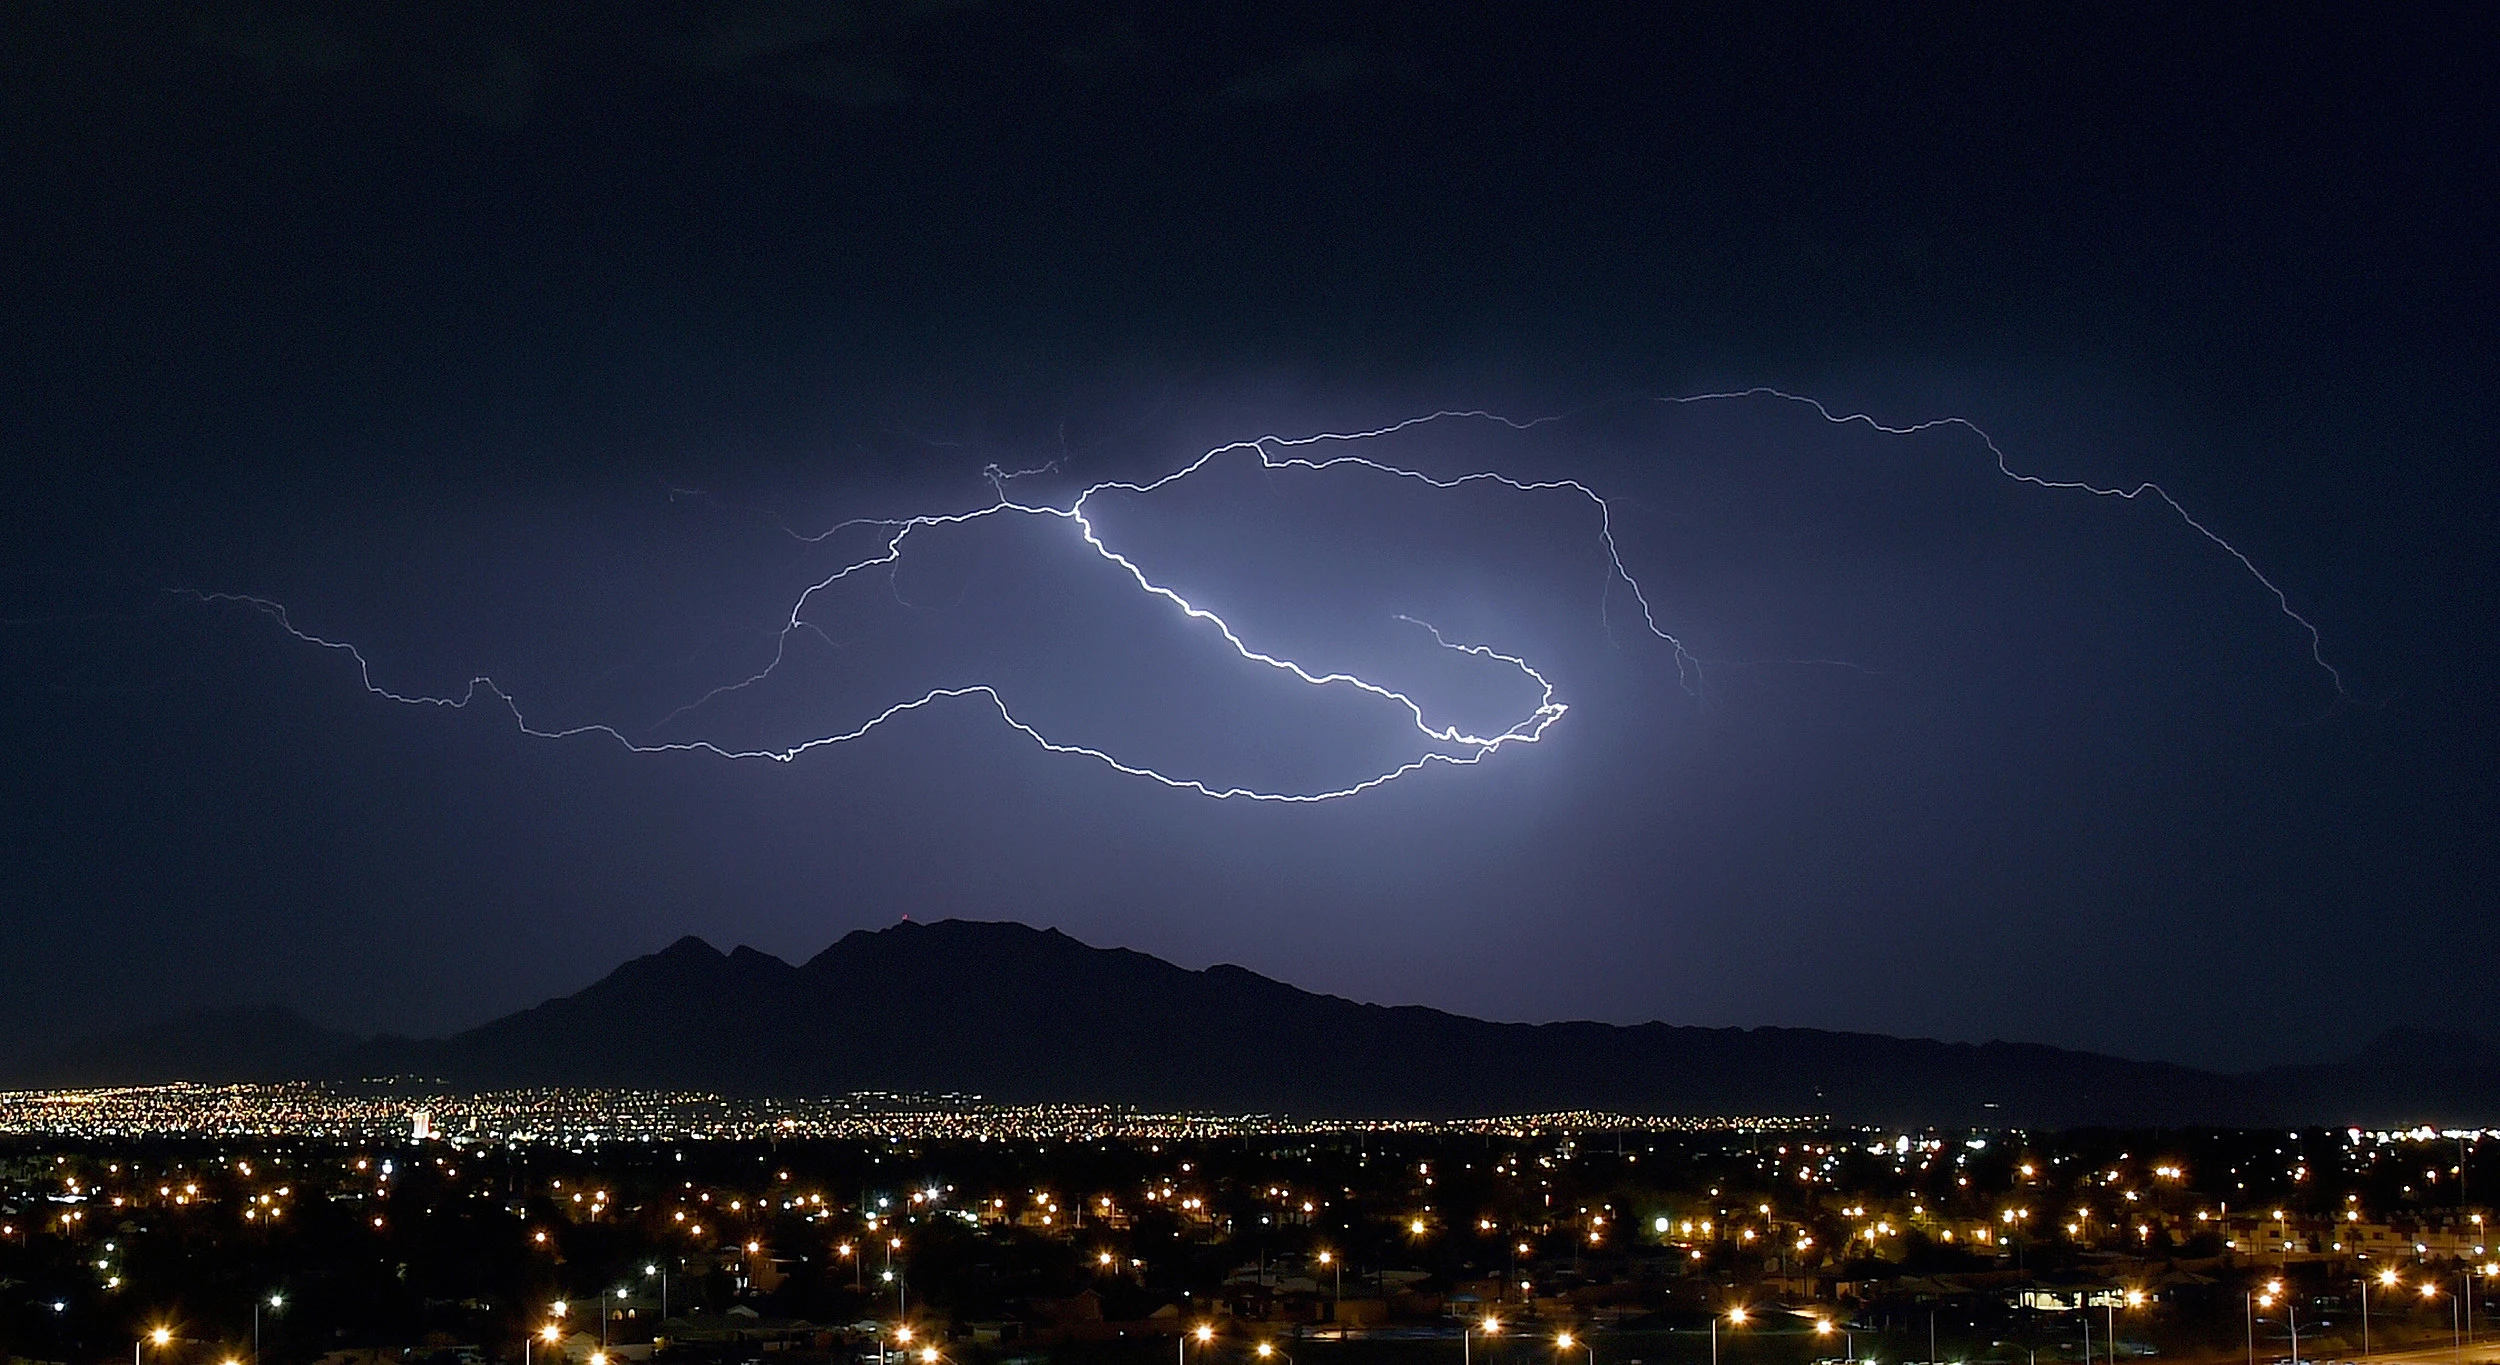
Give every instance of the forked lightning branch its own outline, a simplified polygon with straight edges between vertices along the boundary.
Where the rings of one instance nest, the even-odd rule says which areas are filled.
[[[462,708],[487,697],[507,708],[520,732],[540,739],[601,738],[640,754],[697,752],[726,759],[786,762],[858,740],[927,708],[962,702],[990,708],[1008,730],[1048,753],[1093,761],[1117,773],[1216,800],[1311,804],[1353,797],[1434,766],[1470,767],[1512,747],[1535,745],[1570,711],[1544,670],[1496,642],[1454,641],[1427,622],[1402,614],[1398,619],[1447,651],[1521,674],[1537,695],[1534,705],[1498,730],[1471,729],[1438,717],[1431,706],[1397,684],[1323,663],[1290,658],[1251,641],[1220,615],[1159,580],[1143,564],[1106,540],[1087,509],[1103,493],[1150,495],[1226,460],[1253,459],[1266,471],[1290,475],[1353,468],[1447,492],[1477,485],[1495,485],[1525,497],[1564,496],[1586,503],[1611,576],[1631,592],[1645,631],[1669,650],[1687,691],[1697,687],[1703,663],[1658,619],[1648,593],[1626,563],[1615,536],[1615,507],[1594,488],[1574,478],[1524,480],[1490,469],[1442,477],[1358,453],[1363,444],[1436,423],[1482,422],[1522,431],[1562,419],[1520,421],[1481,411],[1442,411],[1363,431],[1260,437],[1220,445],[1150,482],[1106,481],[1087,486],[1065,505],[1019,501],[1008,490],[1023,474],[988,471],[994,501],[970,510],[895,518],[849,520],[799,538],[814,544],[845,531],[873,527],[889,532],[879,553],[850,562],[808,585],[789,606],[771,660],[749,676],[716,687],[671,712],[663,724],[695,712],[711,701],[761,684],[781,670],[813,600],[849,579],[902,564],[921,531],[1018,516],[1058,522],[1143,594],[1184,618],[1248,667],[1267,670],[1302,687],[1348,691],[1376,705],[1385,723],[1412,735],[1410,752],[1387,766],[1344,783],[1305,790],[1272,790],[1223,782],[1134,761],[1102,747],[1055,737],[1020,717],[1002,682],[937,687],[800,741],[776,747],[738,747],[705,739],[639,740],[617,725],[600,722],[551,727],[532,723],[518,696],[480,674],[455,696],[402,691],[377,678],[362,650],[299,625],[283,603],[259,595],[183,590],[203,603],[241,605],[264,616],[298,640],[352,657],[366,692],[405,705]],[[1667,405],[1767,401],[1804,406],[1832,425],[1862,424],[1886,435],[1905,436],[1944,427],[1963,429],[1982,446],[2003,478],[2040,489],[2130,500],[2152,496],[2268,592],[2281,614],[2305,634],[2311,659],[2344,700],[2343,678],[2324,656],[2322,635],[2250,557],[2198,519],[2157,483],[2110,487],[2019,472],[1987,432],[1959,416],[1891,426],[1864,414],[1838,414],[1818,400],[1765,387],[1649,400]]]

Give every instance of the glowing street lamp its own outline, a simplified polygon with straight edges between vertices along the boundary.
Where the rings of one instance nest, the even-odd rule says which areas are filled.
[[[1211,1324],[1201,1323],[1195,1327],[1189,1335],[1176,1342],[1176,1355],[1179,1365],[1186,1365],[1188,1343],[1194,1339],[1202,1349],[1211,1342],[1214,1336],[1214,1329]]]
[[[1499,1333],[1501,1325],[1497,1317],[1486,1315],[1479,1323],[1462,1325],[1462,1365],[1471,1365],[1471,1335],[1477,1333],[1491,1337]]]
[[[1566,1352],[1576,1347],[1583,1350],[1589,1365],[1593,1365],[1593,1345],[1580,1340],[1571,1332],[1566,1331],[1558,1334],[1555,1341],[1558,1350]]]
[[[2363,1338],[2363,1355],[2365,1359],[2371,1354],[2371,1334],[2369,1300],[2370,1296],[2370,1277],[2365,1277],[2360,1280]],[[2397,1270],[2390,1268],[2382,1271],[2375,1277],[2383,1289],[2392,1291],[2400,1288],[2400,1276]]]
[[[1711,1332],[1711,1365],[1718,1365],[1719,1354],[1718,1337],[1720,1315],[1715,1314],[1710,1318]],[[1748,1312],[1743,1306],[1730,1308],[1724,1315],[1732,1326],[1743,1326],[1748,1320]]]
[[[1281,1359],[1287,1365],[1293,1365],[1293,1359],[1290,1354],[1278,1351],[1272,1343],[1263,1341],[1255,1347],[1255,1354],[1262,1361]]]
[[[271,1292],[265,1299],[255,1298],[253,1305],[253,1344],[252,1359],[253,1365],[259,1365],[261,1354],[260,1312],[264,1305],[273,1312],[284,1308],[285,1301],[283,1293]]]

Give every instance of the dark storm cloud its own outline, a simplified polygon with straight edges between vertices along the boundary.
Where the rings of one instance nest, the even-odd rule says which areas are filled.
[[[2005,1034],[2223,1062],[2345,1047],[2395,1009],[2478,1027],[2476,999],[2424,985],[2491,953],[2491,619],[2494,149],[2487,15],[2428,7],[2352,17],[1588,7],[1550,15],[1387,6],[361,5],[135,0],[8,11],[0,423],[16,481],[0,509],[1,631],[1,1027],[24,1038],[189,1001],[282,998],[359,1027],[448,1028],[529,1001],[687,931],[798,953],[903,912],[1024,917],[1196,963],[1232,958],[1307,985],[1484,1012]],[[345,665],[248,615],[179,608],[169,586],[265,593],[366,654],[388,686],[446,696],[487,671],[545,721],[788,742],[939,681],[998,679],[1052,722],[1210,772],[1317,781],[1382,733],[1312,734],[1162,615],[984,540],[836,603],[775,685],[662,724],[680,702],[756,669],[826,554],[781,529],[980,505],[983,466],[1061,465],[1037,492],[1160,473],[1220,440],[1387,422],[1446,406],[1579,415],[1532,438],[1437,433],[1407,450],[1416,466],[1586,478],[1615,496],[1626,560],[1706,667],[1694,693],[1608,580],[1584,508],[1244,476],[1117,513],[1121,540],[1282,646],[1388,666],[1489,715],[1519,699],[1413,653],[1397,612],[1551,663],[1573,711],[1544,744],[1319,811],[1241,810],[1039,752],[974,706],[931,712],[811,762],[748,764],[522,739],[501,714],[377,703]],[[2327,715],[2303,640],[2241,569],[2157,508],[2010,486],[1952,432],[1888,439],[1754,406],[1667,414],[1617,400],[1761,381],[1897,419],[1971,415],[2027,470],[2111,486],[2154,477],[2287,589],[2363,702]],[[1156,660],[1104,682],[1085,663]]]

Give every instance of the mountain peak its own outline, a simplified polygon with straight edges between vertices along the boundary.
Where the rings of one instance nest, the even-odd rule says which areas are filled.
[[[2483,1122],[2500,1113],[2500,1049],[2468,1035],[2392,1029],[2351,1062],[2231,1076],[2028,1044],[1970,1044],[1802,1029],[1495,1023],[1416,1006],[1381,1007],[1313,993],[1229,963],[1194,971],[1138,951],[1093,946],[1057,930],[1001,921],[950,919],[851,932],[799,967],[743,944],[727,954],[695,935],[625,963],[590,987],[441,1041],[375,1040],[320,1066],[338,1039],[275,1011],[171,1025],[76,1058],[78,1073],[197,1076],[283,1070],[293,1075],[431,1075],[472,1086],[583,1085],[795,1096],[867,1091],[976,1094],[1007,1103],[1090,1103],[1200,1111],[1384,1118],[1594,1110],[1629,1114],[1823,1116],[1846,1122],[2001,1125]],[[238,1041],[209,1049],[210,1034]]]

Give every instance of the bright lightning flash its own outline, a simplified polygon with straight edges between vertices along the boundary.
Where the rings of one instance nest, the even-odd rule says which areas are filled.
[[[1307,452],[1371,441],[1432,423],[1474,419],[1522,431],[1562,419],[1552,416],[1522,422],[1481,411],[1439,411],[1376,429],[1288,438],[1269,435],[1219,446],[1149,482],[1107,481],[1088,486],[1065,506],[1017,501],[1007,491],[1013,481],[1057,468],[984,471],[995,495],[991,504],[964,512],[846,521],[799,539],[813,544],[850,528],[873,527],[891,531],[881,553],[850,563],[808,586],[792,604],[771,661],[751,676],[713,689],[662,718],[667,723],[721,696],[760,684],[780,667],[793,634],[814,629],[803,620],[812,598],[859,573],[899,565],[915,532],[1010,515],[1063,521],[1098,557],[1121,570],[1138,589],[1210,630],[1244,661],[1266,667],[1313,688],[1348,688],[1402,713],[1420,739],[1415,755],[1358,781],[1325,790],[1273,791],[1214,784],[1123,760],[1104,749],[1052,739],[1016,716],[999,688],[988,684],[936,688],[890,706],[855,727],[778,748],[730,748],[707,740],[639,741],[605,722],[549,729],[531,724],[512,695],[481,674],[458,696],[407,694],[382,686],[356,646],[300,629],[280,602],[240,593],[183,591],[196,601],[251,607],[299,640],[353,657],[367,692],[401,704],[464,708],[483,695],[501,702],[523,734],[546,739],[601,735],[636,753],[703,752],[730,759],[794,760],[809,752],[858,740],[897,718],[944,701],[977,698],[995,710],[1006,726],[1048,753],[1086,757],[1122,774],[1220,800],[1311,804],[1358,795],[1433,765],[1474,766],[1506,747],[1537,743],[1569,710],[1546,675],[1523,658],[1486,645],[1451,641],[1430,624],[1405,615],[1397,618],[1428,632],[1439,648],[1517,669],[1539,693],[1535,707],[1500,731],[1484,735],[1431,719],[1424,705],[1403,690],[1344,671],[1323,671],[1250,645],[1224,618],[1149,576],[1146,569],[1105,541],[1086,510],[1094,496],[1107,492],[1149,495],[1231,455],[1254,456],[1266,470],[1315,472],[1350,466],[1448,491],[1482,482],[1526,494],[1557,493],[1584,499],[1594,508],[1610,574],[1631,592],[1646,630],[1669,647],[1688,691],[1699,682],[1701,662],[1657,620],[1648,596],[1623,561],[1608,500],[1575,479],[1522,480],[1489,470],[1445,478],[1351,453],[1320,455]],[[1768,398],[1809,407],[1831,425],[1863,424],[1887,435],[1905,436],[1941,427],[1963,428],[1983,444],[2003,477],[2038,488],[2133,500],[2150,494],[2232,559],[2272,596],[2281,614],[2307,633],[2312,661],[2331,679],[2338,701],[2347,699],[2341,674],[2324,658],[2322,635],[2248,556],[2197,519],[2166,491],[2150,481],[2122,489],[2017,472],[1990,435],[1966,419],[1951,417],[1891,426],[1864,414],[1838,414],[1814,398],[1759,388],[1652,400],[1670,405]]]

